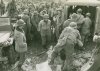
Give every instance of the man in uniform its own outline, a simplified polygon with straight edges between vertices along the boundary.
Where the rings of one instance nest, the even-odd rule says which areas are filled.
[[[78,45],[82,47],[83,45],[81,41],[80,42],[81,38],[79,31],[77,29],[77,24],[75,22],[71,22],[69,25],[69,27],[66,27],[62,32],[59,38],[58,42],[54,48],[54,51],[52,55],[51,60],[49,64],[53,64],[54,62],[54,60],[57,56],[59,52],[60,54],[60,50],[61,52],[64,48],[65,55],[65,59],[66,58],[63,65],[62,70],[63,71],[72,71],[73,67],[73,58],[74,48],[75,44],[80,44]]]
[[[82,23],[83,25],[84,16],[82,14],[82,9],[80,7],[77,11],[78,18],[77,21],[78,30],[81,31]]]
[[[90,18],[90,13],[86,13],[86,18],[84,18],[82,26],[81,33],[83,43],[85,43],[90,35],[91,28],[92,22]]]
[[[37,11],[34,11],[34,13],[31,18],[31,23],[32,25],[31,30],[32,35],[33,34],[32,38],[34,36],[37,40],[38,34],[38,30],[37,32],[39,22],[40,20],[39,15]]]
[[[23,14],[22,19],[25,23],[24,29],[26,37],[27,43],[29,43],[30,39],[30,28],[31,30],[30,18],[28,15],[28,11],[26,10],[24,10],[24,16]]]
[[[62,8],[58,8],[57,11],[56,24],[55,30],[56,34],[56,37],[58,41],[60,35],[62,31],[62,26],[64,22],[64,13],[62,12]]]
[[[44,15],[44,19],[40,21],[38,28],[39,33],[40,32],[42,40],[42,46],[45,48],[47,48],[48,44],[50,44],[51,38],[51,21],[49,20],[49,16],[50,15],[46,14]]]

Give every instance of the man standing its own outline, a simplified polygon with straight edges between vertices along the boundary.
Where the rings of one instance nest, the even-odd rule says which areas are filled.
[[[81,31],[81,29],[83,22],[84,16],[82,14],[82,9],[80,7],[77,11],[78,18],[77,21],[78,30]]]
[[[90,35],[91,31],[90,33],[91,29],[92,22],[90,18],[90,13],[86,13],[86,18],[84,18],[82,26],[81,33],[83,43],[85,43]]]
[[[40,32],[42,40],[42,46],[45,48],[47,48],[47,45],[50,43],[51,39],[51,21],[49,20],[49,16],[50,15],[46,14],[44,15],[44,19],[40,21],[38,28],[39,33]]]
[[[56,25],[55,29],[56,35],[57,40],[58,40],[60,35],[62,31],[62,26],[64,22],[64,13],[62,12],[62,8],[58,8],[57,10],[57,14],[58,14],[56,18]]]
[[[74,48],[75,44],[77,44],[82,47],[83,45],[81,41],[80,42],[81,38],[79,31],[77,29],[77,24],[75,22],[71,22],[69,25],[69,27],[66,27],[62,32],[59,38],[58,42],[54,48],[54,52],[53,52],[51,60],[49,64],[53,64],[54,62],[54,60],[60,52],[60,51],[64,50],[65,54],[65,59],[62,69],[62,71],[72,71],[73,67],[73,58]]]
[[[31,24],[32,24],[31,28],[31,32],[36,39],[37,39],[38,35],[38,30],[37,32],[39,22],[40,20],[39,15],[37,11],[34,11],[34,13],[31,18]]]
[[[24,14],[22,17],[22,21],[23,19],[25,23],[26,23],[24,27],[24,29],[26,37],[27,43],[29,43],[30,37],[30,28],[31,30],[30,18],[28,15],[28,11],[26,10],[25,9]]]

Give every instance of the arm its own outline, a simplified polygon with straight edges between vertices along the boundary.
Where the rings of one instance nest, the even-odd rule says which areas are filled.
[[[41,20],[38,25],[38,30],[40,33],[41,27]]]
[[[67,29],[66,27],[62,32],[59,38],[60,39],[62,39],[63,38],[65,33],[66,33]]]

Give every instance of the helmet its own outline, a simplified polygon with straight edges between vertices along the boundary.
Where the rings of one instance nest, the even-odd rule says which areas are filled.
[[[82,9],[80,7],[77,11],[77,13],[82,13]]]
[[[72,17],[70,18],[77,19],[77,17],[78,17],[76,13],[74,13],[70,16]]]
[[[86,16],[90,17],[92,15],[90,13],[86,13]]]
[[[75,22],[71,22],[69,25],[69,26],[74,28],[75,27],[76,28],[77,27],[77,23]]]
[[[22,26],[26,23],[21,19],[17,21],[17,26]]]

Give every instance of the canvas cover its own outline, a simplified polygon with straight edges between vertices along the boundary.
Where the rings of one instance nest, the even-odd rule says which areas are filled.
[[[0,17],[0,43],[7,41],[10,36],[11,32],[10,19],[6,17]]]

